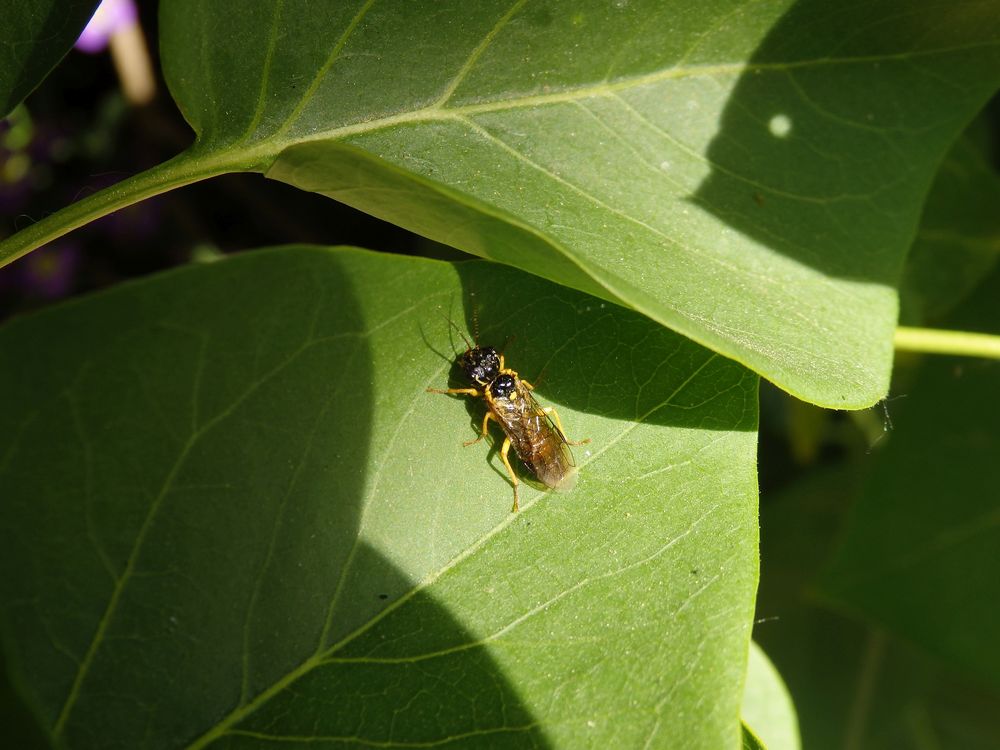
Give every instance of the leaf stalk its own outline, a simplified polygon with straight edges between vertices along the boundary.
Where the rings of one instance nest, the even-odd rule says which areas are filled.
[[[902,351],[980,357],[1000,360],[1000,335],[901,326],[896,329],[894,340],[895,350]]]
[[[219,153],[207,158],[190,149],[167,161],[132,176],[77,201],[43,218],[0,242],[0,267],[7,265],[32,251],[97,219],[146,199],[192,183],[231,172],[242,171],[257,171],[252,160],[244,152],[237,161],[228,153]]]

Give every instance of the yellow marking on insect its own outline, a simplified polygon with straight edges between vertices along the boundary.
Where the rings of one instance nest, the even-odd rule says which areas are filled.
[[[549,488],[564,491],[572,488],[577,472],[569,446],[588,443],[589,439],[578,441],[567,441],[562,423],[554,407],[540,407],[531,392],[535,387],[530,383],[520,379],[517,372],[506,366],[504,356],[491,347],[472,346],[467,343],[467,349],[459,358],[458,362],[467,377],[478,387],[442,389],[427,388],[432,393],[469,395],[486,400],[488,410],[483,419],[479,436],[475,439],[465,442],[465,446],[477,443],[488,434],[488,424],[491,419],[500,425],[506,435],[499,454],[509,474],[514,494],[513,513],[519,510],[518,479],[511,465],[508,455],[511,448],[536,478]]]

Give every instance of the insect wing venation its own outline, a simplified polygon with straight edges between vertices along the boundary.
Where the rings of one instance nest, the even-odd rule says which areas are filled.
[[[518,379],[516,390],[510,397],[492,399],[490,406],[508,437],[518,456],[540,481],[550,488],[565,490],[570,489],[575,479],[576,470],[571,452],[565,438],[526,387]]]

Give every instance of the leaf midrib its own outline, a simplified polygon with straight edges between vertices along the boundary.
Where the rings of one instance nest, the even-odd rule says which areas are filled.
[[[164,477],[160,491],[152,501],[139,529],[123,570],[115,581],[111,595],[95,629],[92,639],[80,663],[52,730],[52,737],[58,737],[62,734],[80,696],[83,684],[90,673],[90,669],[105,638],[107,631],[115,617],[119,603],[132,578],[147,536],[152,528],[164,501],[168,497],[178,475],[185,465],[188,457],[201,438],[229,416],[262,386],[287,367],[312,346],[338,338],[352,338],[360,335],[354,331],[338,335],[306,340],[301,346],[274,367],[264,373],[246,388],[244,392],[227,407],[208,420],[191,433],[179,450],[176,458]],[[194,400],[198,401],[198,394],[194,393]]]
[[[297,107],[272,135],[261,139],[255,148],[239,147],[243,140],[236,145],[217,150],[219,154],[228,152],[250,158],[256,163],[263,163],[290,146],[318,141],[338,140],[409,124],[452,121],[467,122],[471,116],[558,104],[576,104],[583,100],[615,96],[620,92],[652,85],[668,80],[703,77],[729,76],[890,62],[902,62],[928,57],[968,51],[984,47],[1000,47],[1000,42],[982,42],[887,54],[831,58],[821,58],[778,63],[747,63],[743,62],[673,67],[650,73],[580,86],[575,86],[540,94],[517,96],[448,107],[449,99],[442,97],[427,106],[378,118],[356,122],[289,138],[284,135],[295,125],[301,107]],[[444,92],[453,94],[457,79],[450,82]],[[204,146],[210,148],[210,140]]]
[[[518,514],[511,513],[464,549],[369,619],[335,643],[306,657],[300,665],[274,681],[271,686],[262,691],[249,702],[236,708],[188,746],[188,750],[199,750],[225,734],[233,727],[287,687],[316,668],[331,662],[331,655],[358,638],[475,553],[516,520]],[[580,465],[581,470],[594,462],[655,413],[671,404],[697,377],[707,367],[720,357],[713,351],[692,373],[673,389],[662,402],[653,406],[624,427],[619,434]],[[546,493],[540,492],[533,498],[522,504],[521,514],[527,513]],[[656,554],[660,554],[680,538],[670,542]],[[507,632],[514,622],[503,629]],[[523,616],[515,622],[523,621],[527,616]]]

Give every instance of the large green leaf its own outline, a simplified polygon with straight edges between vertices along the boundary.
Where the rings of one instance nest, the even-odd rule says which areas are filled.
[[[71,747],[257,746],[278,737],[290,744],[461,744],[474,739],[492,746],[624,747],[642,744],[714,748],[736,745],[756,578],[755,377],[744,369],[631,312],[511,269],[479,261],[455,265],[345,250],[290,248],[181,270],[15,321],[0,331],[3,371],[0,386],[0,559],[7,574],[0,579],[7,652],[17,685],[53,736]],[[459,338],[444,316],[471,330],[473,308],[483,343],[506,341],[509,363],[534,376],[541,401],[557,405],[570,436],[593,439],[576,450],[581,482],[570,494],[550,494],[524,484],[520,514],[510,514],[511,490],[499,459],[484,443],[463,449],[483,416],[480,402],[424,392],[447,384]]]
[[[847,6],[822,0],[745,3],[695,0],[458,2],[263,0],[239,9],[195,0],[164,0],[161,47],[168,84],[199,138],[192,150],[163,166],[28,228],[0,249],[6,260],[111,208],[217,173],[250,169],[335,198],[439,240],[632,308],[757,371],[792,393],[821,405],[852,408],[869,405],[887,392],[897,305],[896,284],[932,175],[951,142],[1000,83],[1000,17],[990,3],[898,0]]]
[[[896,312],[895,284],[932,173],[950,141],[1000,83],[1000,17],[979,2],[953,7],[909,0],[845,8],[824,1],[757,5],[652,2],[452,3],[434,5],[363,2],[320,11],[313,3],[270,3],[236,21],[224,8],[191,1],[165,4],[163,44],[169,82],[207,151],[252,147],[273,178],[326,194],[435,238],[630,306],[752,368],[797,395],[827,406],[865,407],[886,393]]]
[[[1000,689],[1000,650],[994,625],[1000,613],[1000,573],[997,551],[1000,546],[1000,512],[997,505],[997,488],[1000,484],[1000,403],[995,394],[1000,366],[995,362],[963,361],[949,358],[930,361],[894,409],[895,430],[853,512],[843,540],[822,580],[825,595],[869,617]],[[959,328],[995,327],[1000,289],[1000,274],[994,273],[952,320]]]
[[[70,49],[98,5],[98,0],[12,0],[4,3],[0,28],[0,117],[4,117],[33,90]]]
[[[869,627],[819,607],[814,593],[815,577],[842,532],[845,511],[863,483],[859,471],[867,462],[861,461],[810,473],[770,499],[761,511],[761,585],[758,600],[758,623],[753,634],[766,648],[794,696],[804,747],[810,750],[843,750],[846,746],[871,750],[923,750],[927,748],[961,748],[965,750],[993,750],[1000,735],[1000,696],[957,674],[940,660],[928,658],[882,629]]]

